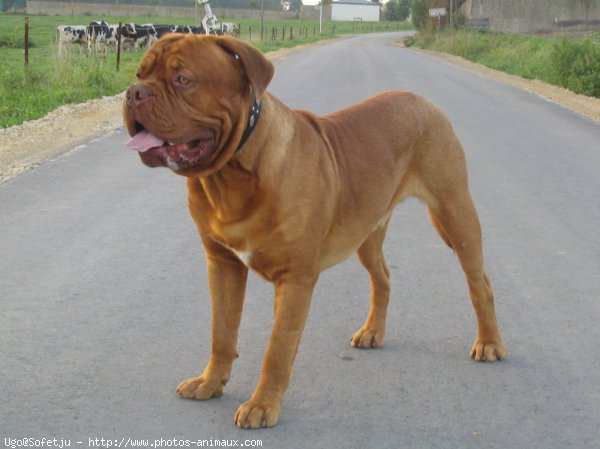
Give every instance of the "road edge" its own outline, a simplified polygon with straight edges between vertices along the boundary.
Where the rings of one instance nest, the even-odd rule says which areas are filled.
[[[490,68],[481,64],[475,63],[464,58],[446,53],[412,47],[406,47],[403,41],[399,41],[394,44],[405,49],[426,54],[444,59],[453,64],[477,74],[486,77],[518,87],[543,99],[571,111],[579,116],[600,124],[600,99],[583,95],[577,94],[567,89],[546,83],[540,80],[532,80]]]

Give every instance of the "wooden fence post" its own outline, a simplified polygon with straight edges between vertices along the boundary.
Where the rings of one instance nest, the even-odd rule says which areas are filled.
[[[117,33],[117,52],[116,69],[117,73],[120,69],[120,63],[121,49],[122,29],[122,22],[119,22]]]
[[[29,37],[29,17],[27,16],[25,17],[24,28],[25,35],[24,40],[24,47],[25,67],[28,68],[29,64],[29,44],[30,46]]]

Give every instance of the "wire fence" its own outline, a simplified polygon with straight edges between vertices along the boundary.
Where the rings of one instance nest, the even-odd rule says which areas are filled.
[[[234,24],[237,28],[236,37],[246,41],[269,43],[279,45],[287,41],[296,41],[310,38],[313,40],[323,35],[330,37],[338,34],[384,31],[395,31],[401,29],[402,24],[393,22],[380,22],[374,23],[354,22],[341,27],[334,22],[330,22],[319,31],[318,25],[299,24],[295,26],[291,24],[279,24],[251,25]],[[14,24],[15,30],[10,38],[12,42],[7,46],[4,42],[4,47],[23,48],[24,64],[27,68],[30,63],[30,49],[34,46],[30,38],[32,27],[28,16],[16,17],[14,21],[10,21],[10,25]],[[112,46],[105,45],[101,47],[79,42],[80,49],[88,54],[100,52],[107,54],[116,52],[117,56],[116,70],[119,71],[121,53],[132,48],[124,45],[121,39],[122,33],[116,32],[116,40]],[[122,31],[122,26],[128,26],[120,21],[117,29]],[[54,45],[59,45],[58,39]],[[19,35],[23,36],[22,42]]]

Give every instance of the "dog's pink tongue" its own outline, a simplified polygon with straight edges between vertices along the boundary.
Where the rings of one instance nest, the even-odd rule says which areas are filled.
[[[129,140],[126,144],[127,148],[135,151],[142,152],[148,151],[150,149],[155,147],[159,147],[163,146],[164,142],[146,130],[144,130],[139,132]]]

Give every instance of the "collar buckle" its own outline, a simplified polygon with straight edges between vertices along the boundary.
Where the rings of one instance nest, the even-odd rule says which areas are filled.
[[[257,100],[253,90],[252,93],[252,107],[249,116],[247,125],[244,131],[238,146],[236,153],[240,151],[242,147],[250,136],[256,125],[260,116],[261,108],[261,104],[260,100]]]

